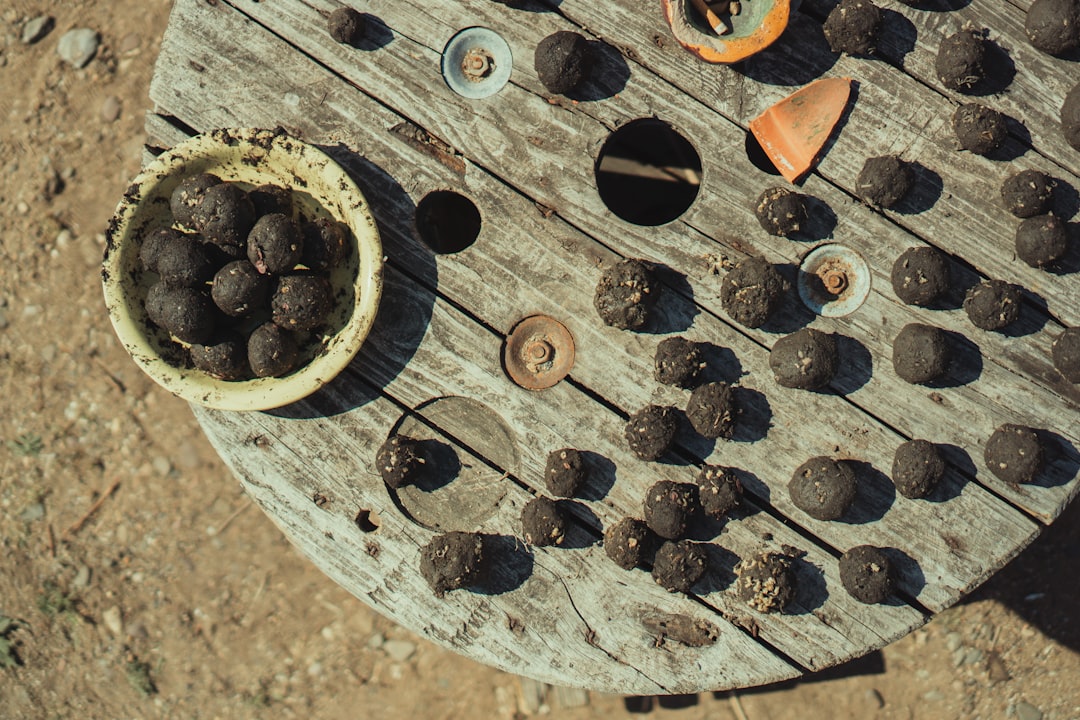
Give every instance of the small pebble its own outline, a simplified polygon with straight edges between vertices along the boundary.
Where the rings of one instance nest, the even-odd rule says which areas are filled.
[[[382,633],[374,633],[369,639],[366,646],[370,649],[380,649],[385,643],[385,639]]]
[[[55,23],[52,17],[43,15],[34,18],[28,21],[23,27],[21,37],[21,41],[25,44],[33,44],[45,37],[53,28]]]
[[[940,701],[945,699],[945,694],[937,690],[933,690],[928,692],[923,695],[923,699],[933,702]]]
[[[120,610],[117,606],[113,606],[102,612],[102,620],[105,625],[114,636],[120,637],[123,632],[123,624]]]
[[[78,588],[84,588],[89,586],[91,573],[90,568],[85,565],[79,566],[79,568],[73,580],[73,587]]]
[[[45,506],[40,502],[36,502],[27,506],[20,514],[20,519],[24,522],[29,523],[43,518],[45,514]]]
[[[394,660],[398,662],[404,662],[408,660],[415,654],[416,646],[413,642],[402,640],[389,640],[383,644],[382,649]]]
[[[110,123],[116,121],[120,115],[121,107],[120,100],[115,96],[111,95],[106,97],[101,106],[100,112],[100,116],[103,122]]]
[[[957,632],[953,631],[948,633],[946,636],[946,646],[950,652],[956,652],[961,647],[962,641],[962,636]]]
[[[1033,705],[1025,701],[1021,701],[1016,704],[1015,709],[1016,717],[1020,720],[1042,720],[1043,716],[1043,712]]]
[[[57,46],[57,52],[62,59],[77,69],[85,67],[93,58],[97,51],[101,36],[96,31],[86,28],[78,28],[70,31],[62,36]]]

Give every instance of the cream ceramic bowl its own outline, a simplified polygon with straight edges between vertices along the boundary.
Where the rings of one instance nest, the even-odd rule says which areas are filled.
[[[349,364],[369,333],[377,311],[382,287],[382,248],[376,225],[365,198],[350,177],[330,158],[315,147],[278,132],[254,129],[224,129],[197,136],[162,154],[144,169],[123,197],[109,225],[102,272],[105,301],[116,334],[140,368],[165,389],[190,402],[217,409],[243,411],[266,410],[294,402],[321,388]],[[139,256],[143,238],[155,230],[173,225],[168,199],[176,185],[186,177],[207,172],[247,189],[270,182],[292,190],[294,207],[308,220],[327,215],[346,224],[351,231],[350,250],[347,259],[330,273],[336,304],[323,332],[310,336],[301,345],[300,367],[284,377],[225,382],[189,366],[184,346],[150,321],[143,306],[147,291],[157,280],[156,274],[143,271]]]

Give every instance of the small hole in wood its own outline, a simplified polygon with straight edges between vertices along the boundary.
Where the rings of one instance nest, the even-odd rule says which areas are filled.
[[[362,532],[368,533],[373,532],[379,529],[381,522],[377,514],[368,509],[361,508],[355,518],[355,522]]]
[[[653,118],[633,120],[615,131],[604,143],[595,166],[597,189],[604,205],[620,218],[635,225],[656,226],[675,220],[689,208],[697,196],[700,186],[702,167],[700,156],[689,141],[667,123]]]
[[[416,211],[416,225],[421,238],[437,254],[450,254],[460,252],[473,244],[480,233],[482,222],[479,210],[471,200],[461,194],[451,191],[442,190],[429,193],[418,203]]]

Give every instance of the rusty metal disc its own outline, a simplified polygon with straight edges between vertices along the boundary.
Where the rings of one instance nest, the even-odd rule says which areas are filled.
[[[573,336],[562,323],[547,315],[533,315],[523,319],[515,326],[506,340],[503,351],[503,362],[506,372],[517,385],[531,390],[546,389],[556,384],[569,374],[575,360],[575,346]]]

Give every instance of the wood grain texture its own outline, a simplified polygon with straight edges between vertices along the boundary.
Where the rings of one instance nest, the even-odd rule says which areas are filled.
[[[267,513],[331,577],[394,620],[484,662],[549,682],[633,693],[682,692],[761,684],[853,658],[905,634],[926,617],[910,604],[861,606],[840,588],[835,556],[852,545],[870,543],[895,548],[903,594],[935,612],[954,603],[1029,543],[1038,527],[1018,509],[1050,522],[1077,491],[1076,387],[1062,384],[1045,356],[1059,326],[1035,305],[1025,306],[1024,337],[976,334],[959,310],[927,311],[899,305],[887,285],[888,265],[901,250],[976,221],[1002,224],[998,210],[971,186],[970,214],[951,225],[924,217],[938,210],[888,218],[852,201],[840,173],[814,175],[804,189],[830,205],[838,218],[831,237],[858,247],[870,263],[875,291],[855,316],[812,323],[858,339],[868,352],[846,366],[829,394],[812,394],[775,387],[766,356],[778,334],[733,327],[719,307],[717,266],[752,253],[794,264],[810,245],[764,236],[746,206],[767,181],[742,155],[742,121],[776,89],[739,79],[736,117],[733,95],[709,105],[681,93],[716,93],[715,78],[731,79],[730,68],[702,68],[669,48],[640,48],[637,19],[613,43],[631,46],[628,84],[609,100],[574,104],[544,96],[530,68],[531,48],[539,38],[595,12],[580,2],[563,2],[559,13],[530,13],[527,25],[500,4],[447,2],[436,15],[409,0],[364,5],[383,20],[380,47],[358,50],[337,45],[325,35],[325,14],[336,5],[319,0],[229,5],[177,0],[151,92],[159,111],[147,117],[151,146],[166,147],[187,137],[187,128],[280,124],[325,148],[354,175],[374,208],[389,258],[386,300],[370,341],[346,374],[309,400],[272,415],[195,411],[215,446]],[[516,437],[520,464],[504,478],[506,489],[476,521],[514,548],[519,508],[537,491],[548,450],[569,445],[590,449],[612,465],[611,480],[573,507],[577,548],[516,550],[502,575],[506,591],[488,595],[457,592],[437,602],[417,574],[418,550],[432,532],[407,520],[370,469],[374,450],[404,416],[433,428],[449,420],[424,417],[424,403],[446,394],[472,398],[495,410]],[[602,326],[590,304],[600,265],[637,254],[673,267],[661,312],[664,331],[715,344],[716,372],[738,383],[744,402],[741,438],[712,445],[685,435],[674,463],[646,464],[630,456],[621,437],[625,415],[649,402],[684,405],[686,394],[651,381],[656,334],[630,334]],[[689,598],[663,592],[642,571],[624,573],[603,557],[596,533],[627,514],[638,514],[646,486],[660,478],[689,481],[702,461],[740,467],[749,496],[744,509],[722,527],[698,528],[715,564]],[[611,127],[655,112],[693,136],[714,138],[701,149],[707,170],[699,201],[682,220],[656,229],[615,224],[593,189],[592,160]],[[982,352],[979,380],[933,391],[904,385],[888,368],[892,334],[915,318],[970,336]],[[510,385],[499,364],[499,347],[512,324],[530,312],[548,312],[567,322],[579,346],[571,381],[537,395]],[[438,50],[458,26],[478,20],[503,32],[519,61],[511,84],[493,99],[471,103],[451,94],[438,76]],[[792,468],[812,454],[830,454],[862,463],[862,493],[851,523],[815,522],[792,506],[785,490]],[[1041,487],[1008,488],[982,468],[980,443],[1004,419],[1054,428],[1061,444]],[[765,616],[746,609],[730,590],[734,562],[764,548],[806,551],[797,568],[802,590],[792,613]],[[416,202],[430,190],[452,187],[475,200],[485,220],[482,235],[468,251],[436,258],[418,241],[412,225]],[[894,446],[911,435],[949,443],[950,475],[932,503],[897,498],[886,476]],[[717,643],[696,648],[658,638],[647,622],[659,610],[719,627]],[[961,282],[974,282],[989,263],[1013,264],[966,241],[950,246]],[[472,466],[497,464],[476,440],[455,451]],[[933,105],[910,77],[879,62],[900,90]],[[1067,290],[1047,294],[1052,314],[1065,317],[1077,303]],[[353,522],[360,507],[377,513],[381,529],[367,534]],[[675,87],[667,73],[677,72],[703,82],[693,90]],[[862,136],[862,146],[829,152],[865,158],[873,138]],[[311,502],[315,492],[333,499],[329,510]],[[533,566],[527,580],[514,575],[520,562]],[[611,15],[634,15],[619,3]]]

